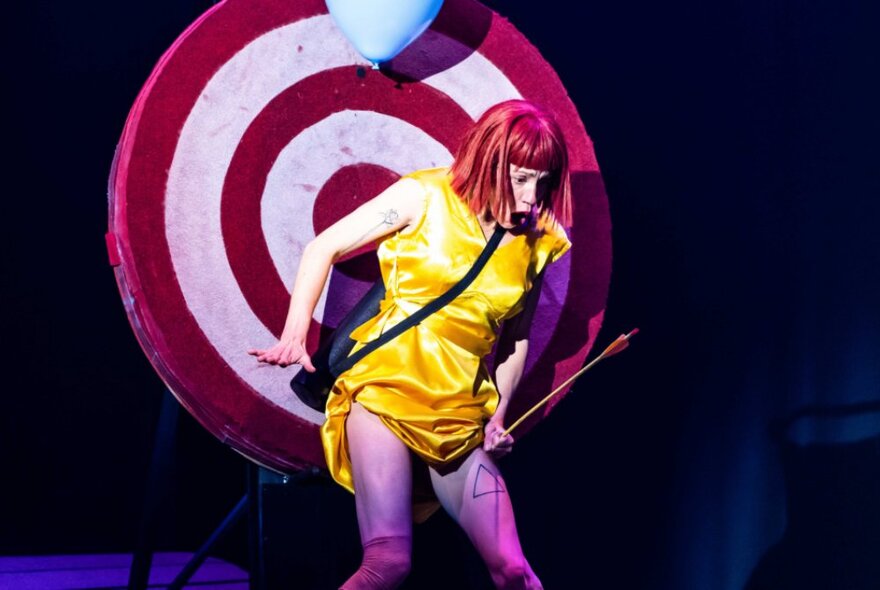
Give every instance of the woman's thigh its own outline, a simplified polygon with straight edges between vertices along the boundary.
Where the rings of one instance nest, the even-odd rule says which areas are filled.
[[[412,530],[411,496],[412,482],[412,468],[409,450],[385,425],[380,419],[357,403],[353,403],[346,421],[346,432],[354,482],[357,513],[362,542],[384,536],[411,536]]]
[[[440,502],[453,519],[457,521],[469,537],[480,554],[491,568],[501,562],[514,562],[523,561],[522,551],[516,528],[512,505],[505,482],[491,457],[478,447],[468,457],[456,470],[442,474],[431,468],[432,484]]]

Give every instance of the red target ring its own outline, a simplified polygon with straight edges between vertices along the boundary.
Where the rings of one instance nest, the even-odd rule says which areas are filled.
[[[321,0],[292,3],[269,0],[225,0],[188,28],[162,58],[133,106],[119,145],[110,180],[110,247],[118,283],[137,338],[159,374],[179,400],[210,432],[254,461],[285,472],[324,463],[317,430],[323,416],[301,405],[287,385],[297,369],[260,366],[244,351],[272,344],[282,326],[301,248],[313,235],[409,171],[448,164],[461,131],[490,105],[508,98],[522,97],[539,102],[555,113],[570,145],[576,206],[571,253],[550,267],[536,318],[526,374],[510,415],[514,417],[581,366],[601,325],[610,272],[610,225],[606,198],[590,141],[569,98],[552,69],[509,23],[477,2],[448,0],[433,26],[383,71],[372,71],[335,28]],[[314,317],[310,342],[316,345],[321,328],[333,326],[376,276],[375,257],[367,253],[337,264]]]

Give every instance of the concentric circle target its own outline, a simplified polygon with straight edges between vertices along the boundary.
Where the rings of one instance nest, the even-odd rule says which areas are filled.
[[[511,411],[518,414],[581,366],[600,326],[610,273],[610,228],[606,199],[591,145],[572,103],[552,69],[509,23],[477,2],[448,0],[432,28],[380,72],[371,70],[335,27],[322,1],[225,0],[194,23],[163,56],[134,104],[121,139],[110,179],[110,246],[118,281],[132,325],[151,362],[182,404],[211,432],[253,460],[284,472],[324,463],[317,431],[323,416],[299,403],[288,386],[298,368],[260,366],[245,350],[274,344],[284,323],[289,294],[303,247],[321,230],[410,171],[448,164],[462,131],[489,106],[507,98],[524,97],[543,104],[557,114],[571,148],[576,205],[572,252],[549,269],[533,332],[526,376]],[[374,253],[362,251],[336,265],[316,310],[309,338],[312,348],[379,275]]]

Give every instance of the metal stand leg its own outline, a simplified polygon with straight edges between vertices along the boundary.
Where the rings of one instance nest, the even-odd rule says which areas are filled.
[[[249,462],[247,466],[247,491],[250,498],[249,509],[248,543],[249,553],[250,573],[249,590],[267,590],[267,584],[265,562],[263,554],[263,498],[260,492],[261,479],[260,468]]]
[[[202,545],[171,583],[167,590],[181,590],[206,559],[209,553],[216,543],[222,539],[228,532],[230,528],[236,524],[247,512],[249,495],[246,493],[232,510],[210,536],[206,542]]]
[[[244,515],[249,514],[248,540],[250,568],[250,590],[260,590],[282,587],[326,588],[338,587],[347,572],[356,570],[360,557],[360,546],[352,497],[314,467],[287,476],[247,461],[247,491],[170,584],[168,590],[181,590],[198,570],[214,547]],[[151,461],[138,540],[129,576],[128,590],[147,590],[157,530],[168,483],[166,477],[174,460],[174,449],[180,406],[171,393],[167,391],[163,398]]]
[[[162,399],[159,420],[152,455],[141,522],[139,528],[138,542],[134,554],[129,577],[128,590],[146,590],[152,562],[157,515],[166,490],[165,480],[162,476],[167,470],[173,459],[173,450],[179,414],[179,405],[167,388]]]

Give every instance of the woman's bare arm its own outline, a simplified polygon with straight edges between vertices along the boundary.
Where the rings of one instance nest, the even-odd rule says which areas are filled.
[[[539,300],[543,279],[543,273],[535,280],[527,296],[523,311],[516,316],[505,322],[499,340],[496,357],[495,383],[500,397],[498,407],[485,429],[484,449],[496,455],[503,455],[511,450],[513,439],[510,435],[503,436],[505,418],[510,401],[516,390],[522,377],[528,352],[529,336],[533,317]]]
[[[333,263],[344,255],[388,234],[405,228],[418,219],[423,208],[425,196],[421,186],[416,180],[404,178],[399,181],[322,232],[305,247],[299,266],[292,293],[287,316],[281,337],[276,345],[267,349],[252,349],[247,352],[257,357],[257,361],[286,366],[299,363],[308,371],[314,370],[304,345],[312,314],[325,284]]]

